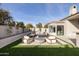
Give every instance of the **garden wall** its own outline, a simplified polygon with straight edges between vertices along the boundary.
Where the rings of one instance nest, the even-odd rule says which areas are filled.
[[[22,28],[18,28],[18,29],[15,27],[10,28],[9,26],[5,25],[0,25],[0,38],[12,35],[20,33],[22,33]]]

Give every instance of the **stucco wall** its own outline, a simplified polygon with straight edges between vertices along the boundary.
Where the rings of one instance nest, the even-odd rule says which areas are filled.
[[[66,36],[69,37],[75,37],[76,35],[77,30],[78,32],[78,28],[74,25],[78,25],[79,24],[75,21],[70,21],[66,20]]]
[[[4,24],[4,26],[0,25],[0,38],[3,37],[9,36],[12,35],[19,33],[20,33],[22,32],[22,28],[17,29],[14,27],[13,26],[10,30],[9,26],[5,26]],[[10,31],[11,31],[11,32],[10,33]]]
[[[57,25],[64,25],[64,36],[68,37],[69,38],[75,38],[76,36],[76,32],[78,31],[79,33],[79,27],[78,20],[76,19],[72,21],[64,20],[63,19],[64,23],[53,23],[49,24],[48,28],[50,25],[57,27]],[[54,32],[56,33],[52,33],[56,35],[57,32]],[[49,34],[51,34],[50,31]],[[57,30],[57,29],[56,28],[56,30]]]

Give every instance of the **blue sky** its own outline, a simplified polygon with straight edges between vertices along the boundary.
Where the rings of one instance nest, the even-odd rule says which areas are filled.
[[[61,4],[63,3],[48,3],[50,4],[46,3],[42,4],[44,3],[34,3],[36,4],[32,3],[28,4],[30,3],[3,3],[3,5],[2,3],[0,7],[5,9],[9,11],[10,11],[10,12],[13,17],[15,21],[22,21],[26,24],[29,23],[36,24],[40,22],[45,24],[46,23],[57,20],[59,20],[69,15],[69,9],[73,4],[69,3]],[[79,4],[74,4],[76,5],[78,6],[79,9]]]

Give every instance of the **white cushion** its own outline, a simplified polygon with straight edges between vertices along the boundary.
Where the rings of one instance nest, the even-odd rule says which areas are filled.
[[[25,39],[24,38],[23,43],[27,43],[27,40]]]
[[[51,40],[50,41],[47,37],[46,40],[48,43],[52,43]]]
[[[29,36],[24,36],[24,39],[29,39]]]
[[[48,39],[55,39],[55,36],[49,36]]]
[[[56,43],[56,40],[52,40],[52,43]]]

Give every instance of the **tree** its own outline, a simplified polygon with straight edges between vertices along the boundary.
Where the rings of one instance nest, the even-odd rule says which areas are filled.
[[[15,21],[8,21],[8,25],[11,29],[14,25],[15,27]]]
[[[6,15],[5,17],[6,14],[6,11],[2,9],[0,9],[0,24],[3,24],[5,20]]]
[[[48,28],[48,27],[47,23],[45,26],[44,24],[44,28]]]
[[[19,29],[19,22],[16,22],[16,29]]]
[[[42,28],[42,23],[39,23],[37,24],[36,25],[37,28]]]
[[[31,24],[27,24],[26,27],[28,29],[33,28],[33,25]]]
[[[25,27],[23,22],[17,22],[16,26],[18,30],[19,27],[21,27],[23,30],[24,33],[24,29]]]
[[[36,24],[36,27],[39,28],[40,32],[41,31],[42,25],[42,23],[40,23]]]
[[[12,17],[11,17],[9,12],[3,9],[0,9],[0,24],[2,25],[3,24],[7,24],[10,19],[11,21]]]

